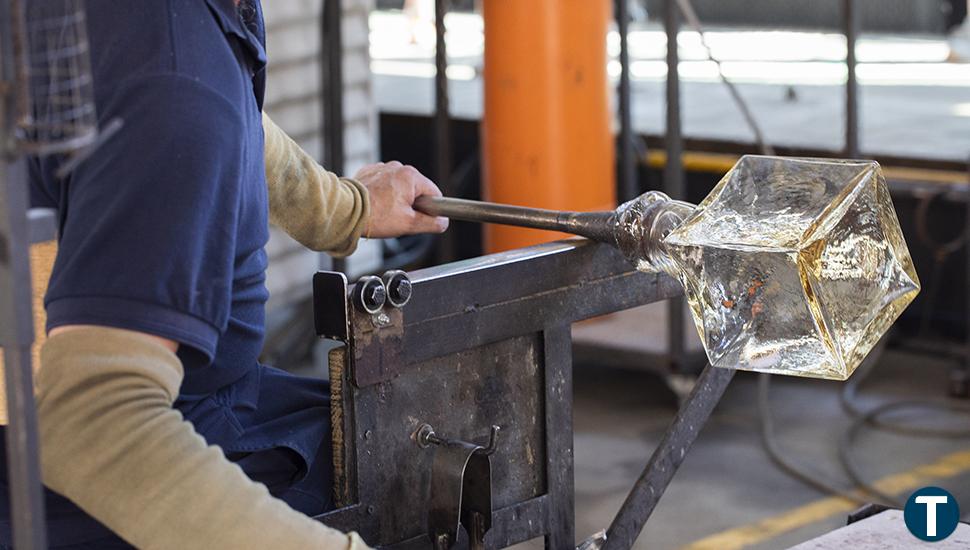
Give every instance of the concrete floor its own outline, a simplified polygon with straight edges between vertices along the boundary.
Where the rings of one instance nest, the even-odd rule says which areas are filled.
[[[786,476],[771,464],[761,445],[756,405],[757,377],[741,372],[735,379],[637,542],[636,549],[717,548],[783,549],[845,525],[846,513],[831,503],[823,503],[806,512],[795,510],[827,497]],[[658,376],[643,372],[597,368],[594,364],[575,366],[575,437],[577,536],[582,539],[608,525],[675,412],[676,399]],[[840,383],[776,377],[771,396],[780,444],[794,461],[840,486],[849,485],[838,466],[836,443],[850,422],[837,402]],[[901,352],[888,352],[861,390],[860,405],[867,409],[885,401],[906,398],[944,398],[949,364]],[[869,430],[858,441],[855,459],[871,481],[933,463],[952,453],[970,451],[970,440],[918,439]],[[951,491],[970,513],[970,462],[965,455],[956,467],[946,469],[946,478],[917,478],[901,495],[904,499],[913,489],[933,483]],[[912,414],[905,419],[924,425],[968,425],[970,419],[931,413]],[[708,537],[778,516],[782,519],[714,539]],[[521,548],[536,548],[534,542]],[[769,529],[778,536],[763,534]]]

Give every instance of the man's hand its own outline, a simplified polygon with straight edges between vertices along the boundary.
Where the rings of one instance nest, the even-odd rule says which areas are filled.
[[[425,233],[443,233],[449,226],[448,218],[429,216],[414,210],[412,205],[419,196],[442,196],[437,186],[413,167],[396,161],[386,163],[378,163],[365,166],[354,177],[367,188],[370,200],[370,218],[364,235],[371,238],[387,238],[410,234]]]

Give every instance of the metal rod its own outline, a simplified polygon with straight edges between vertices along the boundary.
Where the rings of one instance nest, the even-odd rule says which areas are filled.
[[[324,61],[323,86],[325,92],[323,96],[323,127],[326,133],[324,157],[328,169],[338,174],[344,173],[344,149],[343,81],[342,12],[340,0],[325,0],[322,14],[321,31]]]
[[[960,378],[955,381],[956,397],[970,398],[970,290],[968,290],[965,299],[965,316],[966,330],[964,341],[966,343],[962,365],[962,371],[956,374]],[[966,243],[964,247],[965,261],[965,281],[970,282],[970,233],[966,237]],[[964,205],[965,209],[964,213],[967,230],[970,231],[970,198],[967,198]],[[970,187],[970,157],[967,160],[967,183]],[[970,289],[970,283],[965,287]]]
[[[424,196],[417,199],[413,205],[416,210],[434,216],[441,216],[456,220],[489,223],[494,223],[539,229],[565,232],[582,236],[601,242],[615,244],[613,233],[614,212],[610,211],[586,213],[548,210],[452,198]]]
[[[22,109],[29,87],[22,58],[26,48],[24,3],[19,0],[0,2],[0,342],[4,355],[8,424],[5,431],[8,485],[14,549],[46,549],[46,524],[39,462],[38,427],[34,399],[30,350],[34,337],[29,252],[30,234],[27,217],[29,204],[25,160],[17,160],[14,135],[19,102]]]
[[[679,33],[680,15],[675,0],[665,0],[665,12],[664,16],[667,45],[666,112],[666,131],[665,135],[666,161],[664,176],[664,190],[672,199],[685,200],[685,181],[682,160],[683,147],[681,126],[678,37]],[[684,352],[684,336],[683,332],[684,310],[683,299],[670,299],[668,303],[667,319],[668,333],[668,359],[672,369],[679,368]]]
[[[18,549],[38,549],[46,547],[46,538],[43,496],[40,473],[37,417],[34,400],[31,363],[31,345],[34,341],[27,216],[28,203],[24,160],[12,164],[0,160],[0,344],[3,348],[8,416],[6,431],[7,465],[14,547]]]
[[[324,162],[329,170],[338,174],[343,174],[345,169],[345,143],[343,56],[342,29],[342,6],[340,0],[324,0],[323,11],[321,17],[321,38],[323,62],[322,85],[324,91],[322,111],[324,118],[321,125],[324,130]],[[331,260],[330,269],[334,271],[345,272],[347,268],[345,259],[335,258]]]
[[[616,17],[620,42],[619,61],[621,68],[618,87],[620,127],[618,184],[620,195],[623,201],[631,200],[641,193],[639,193],[632,123],[631,89],[629,48],[628,39],[630,18],[628,0],[616,0]]]
[[[855,4],[855,0],[843,0],[843,20],[847,51],[846,56],[847,77],[845,95],[846,102],[845,113],[845,155],[849,158],[858,158],[860,153],[859,144],[858,85],[856,70],[857,65],[856,52],[856,39],[859,31],[858,8]]]
[[[734,375],[735,370],[716,368],[708,365],[697,380],[696,384],[665,433],[660,443],[618,512],[608,530],[604,550],[630,549],[633,545],[700,432],[723,395]]]
[[[450,0],[435,0],[435,25],[436,35],[435,58],[435,88],[434,141],[435,181],[446,196],[452,194],[451,183],[451,137],[450,100],[447,71],[448,67],[445,18],[450,8]],[[454,244],[450,234],[446,234],[439,238],[438,260],[443,263],[454,259]]]

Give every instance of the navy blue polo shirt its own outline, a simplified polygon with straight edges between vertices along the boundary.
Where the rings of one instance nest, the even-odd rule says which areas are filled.
[[[56,208],[59,218],[59,248],[45,301],[49,327],[88,324],[136,330],[177,341],[186,374],[176,406],[210,444],[216,444],[252,478],[266,484],[272,493],[307,514],[319,513],[330,507],[331,479],[329,388],[326,382],[296,377],[258,363],[264,336],[265,279],[268,208],[261,119],[266,63],[264,28],[259,0],[243,0],[240,8],[231,0],[86,0],[96,100],[101,125],[117,117],[124,126],[64,180],[54,177],[62,158],[35,159],[31,166],[32,200],[35,206]],[[48,530],[52,546],[91,543],[100,549],[126,546],[66,499],[47,492]],[[7,499],[0,499],[0,549],[10,541]],[[0,472],[0,491],[5,484],[6,466]]]
[[[263,342],[264,304],[268,296],[265,283],[268,206],[263,155],[261,113],[266,60],[258,2],[247,25],[231,0],[154,0],[147,2],[92,0],[87,3],[96,99],[101,121],[121,118],[124,127],[64,181],[53,176],[59,158],[49,158],[36,167],[33,190],[36,204],[56,207],[60,215],[60,244],[46,300],[48,329],[63,325],[94,324],[142,331],[182,343],[179,353],[186,369],[183,393],[208,393],[240,378],[255,365]]]

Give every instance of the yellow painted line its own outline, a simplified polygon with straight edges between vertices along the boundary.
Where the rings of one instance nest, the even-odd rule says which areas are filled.
[[[825,519],[837,514],[850,512],[858,508],[858,504],[839,497],[829,497],[812,502],[781,514],[714,534],[685,546],[680,550],[738,550],[770,540],[783,534]],[[932,481],[956,476],[970,471],[970,449],[946,455],[932,463],[919,466],[907,471],[887,476],[875,482],[874,487],[886,493],[897,495],[931,484]]]
[[[893,181],[923,183],[950,184],[964,185],[970,183],[970,176],[966,172],[958,171],[892,166],[883,166],[883,172],[886,178]],[[685,169],[689,171],[723,174],[732,168],[741,156],[730,154],[695,152],[685,152],[682,157],[682,163]],[[647,151],[646,164],[651,167],[658,169],[663,168],[666,164],[666,152],[657,150]]]

